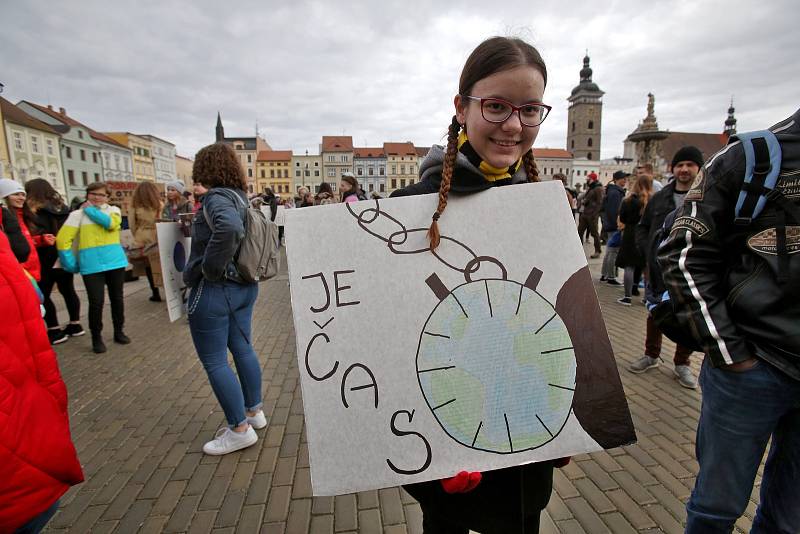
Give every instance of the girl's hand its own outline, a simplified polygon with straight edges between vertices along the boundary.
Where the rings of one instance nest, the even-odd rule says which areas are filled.
[[[56,240],[56,237],[52,234],[45,234],[42,236],[44,241],[47,245],[51,245],[55,244]]]

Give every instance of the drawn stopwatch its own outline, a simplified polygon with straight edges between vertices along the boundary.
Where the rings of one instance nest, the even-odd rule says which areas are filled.
[[[576,380],[576,357],[568,331],[552,304],[535,290],[543,272],[534,268],[524,283],[507,280],[505,268],[495,259],[483,256],[475,259],[465,270],[466,283],[449,290],[434,272],[426,281],[439,300],[425,323],[420,336],[416,360],[418,381],[425,400],[442,429],[452,438],[467,448],[502,454],[516,453],[537,448],[553,440],[563,428],[571,412]],[[472,280],[470,274],[480,262],[493,262],[503,270],[500,278]]]

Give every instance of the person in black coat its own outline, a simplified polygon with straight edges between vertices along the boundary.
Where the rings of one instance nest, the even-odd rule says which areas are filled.
[[[11,249],[18,262],[22,265],[28,259],[30,252],[30,246],[21,229],[16,215],[14,214],[4,206],[0,206],[2,210],[2,221],[0,228],[7,236],[11,245]]]
[[[622,231],[622,239],[619,253],[616,259],[616,266],[624,269],[624,296],[616,301],[621,304],[630,306],[632,295],[638,295],[638,280],[636,274],[640,274],[645,265],[645,257],[636,244],[636,229],[642,214],[652,194],[652,179],[648,176],[642,176],[635,181],[630,193],[621,204],[618,217]]]

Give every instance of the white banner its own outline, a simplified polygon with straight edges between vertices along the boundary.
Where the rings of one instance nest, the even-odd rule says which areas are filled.
[[[461,470],[483,471],[566,456],[630,443],[635,436],[583,251],[561,184],[551,182],[498,188],[467,196],[452,195],[439,223],[443,240],[434,253],[430,251],[426,233],[439,198],[436,194],[289,210],[287,215],[288,265],[314,495],[334,495],[452,476]],[[321,238],[318,228],[328,229]]]
[[[164,294],[168,310],[170,321],[174,322],[184,314],[184,285],[182,276],[184,268],[189,257],[191,242],[191,238],[184,236],[179,223],[175,222],[162,222],[156,224],[157,235]]]

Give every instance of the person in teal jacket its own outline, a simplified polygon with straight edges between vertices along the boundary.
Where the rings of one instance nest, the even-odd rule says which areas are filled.
[[[130,339],[124,332],[123,282],[128,261],[120,242],[121,214],[119,207],[108,205],[109,192],[106,184],[98,181],[87,186],[87,202],[79,209],[72,212],[58,233],[56,243],[61,265],[66,271],[81,274],[86,288],[89,305],[89,324],[92,337],[92,348],[95,353],[105,353],[106,347],[102,338],[102,311],[104,303],[104,286],[108,287],[114,333],[114,341],[121,344],[130,344]],[[74,252],[77,248],[77,259]]]

